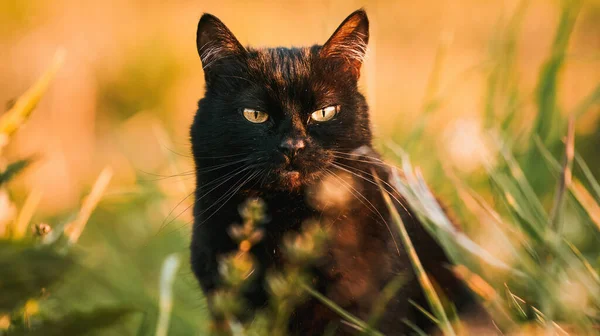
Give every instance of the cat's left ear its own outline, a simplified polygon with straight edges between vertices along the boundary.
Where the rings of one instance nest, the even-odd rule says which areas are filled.
[[[357,79],[360,74],[360,68],[364,60],[366,54],[369,37],[369,24],[367,15],[364,9],[359,9],[348,16],[340,25],[330,38],[323,46],[320,52],[320,56],[324,58],[334,58],[342,61],[346,69],[350,70]]]

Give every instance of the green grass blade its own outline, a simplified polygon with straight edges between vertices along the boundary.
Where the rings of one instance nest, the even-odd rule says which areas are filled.
[[[598,84],[594,90],[576,107],[573,113],[576,119],[580,118],[588,112],[592,110],[592,106],[597,105],[600,101],[600,84]]]
[[[173,307],[173,285],[180,263],[180,259],[175,253],[167,257],[164,262],[162,267],[160,281],[160,292],[159,315],[155,336],[167,336],[168,334],[170,317]]]
[[[468,211],[472,213],[476,218],[480,219],[484,217],[489,219],[485,222],[490,224],[498,234],[500,239],[510,248],[513,255],[517,257],[518,253],[511,239],[513,239],[524,245],[522,238],[519,238],[519,231],[505,222],[498,212],[493,209],[484,199],[457,177],[455,173],[450,168],[446,167],[444,169],[448,177],[452,180],[453,184],[456,188],[456,192],[458,197],[466,207]]]
[[[600,231],[600,207],[597,202],[593,197],[582,184],[578,180],[574,180],[571,186],[570,190],[576,199],[587,214],[591,221],[595,224],[598,231]]]
[[[493,184],[497,189],[502,199],[506,204],[508,209],[514,217],[519,219],[518,222],[522,225],[520,226],[528,235],[528,236],[539,242],[543,240],[543,232],[541,223],[537,220],[527,205],[527,198],[523,196],[513,180],[504,174],[493,171],[489,171],[490,177]]]
[[[429,336],[424,331],[411,321],[407,319],[402,319],[402,322],[412,329],[417,335],[422,336]]]
[[[510,121],[515,115],[516,109],[510,107],[515,107],[515,101],[518,101],[518,92],[514,69],[516,65],[516,55],[518,35],[527,8],[530,2],[529,0],[521,1],[512,15],[505,29],[499,30],[497,38],[492,38],[491,55],[492,61],[490,74],[488,76],[486,86],[484,116],[484,124],[485,128],[492,128],[496,123],[497,109],[509,112],[504,118],[503,124],[508,125]]]
[[[537,223],[541,226],[545,226],[548,222],[548,217],[545,210],[538,197],[532,185],[527,180],[523,170],[515,158],[512,153],[502,141],[496,137],[492,137],[495,141],[498,150],[504,159],[515,182],[527,202],[521,204],[529,204],[531,207],[531,212],[537,220]]]
[[[553,130],[552,127],[560,117],[557,105],[557,96],[558,76],[564,62],[566,52],[568,44],[580,7],[579,1],[565,1],[560,17],[558,27],[554,39],[550,56],[545,62],[540,72],[536,92],[536,100],[538,111],[532,131],[532,135],[538,134],[545,141],[549,140]]]
[[[594,280],[600,285],[600,276],[598,273],[575,245],[570,242],[566,240],[564,240],[565,244],[567,244],[572,251],[582,263]]]
[[[564,162],[561,168],[560,178],[555,195],[553,206],[550,217],[550,223],[552,228],[560,232],[561,230],[561,216],[564,206],[565,194],[571,185],[573,160],[574,154],[574,119],[572,115],[569,122],[565,146],[565,151]]]
[[[370,335],[384,336],[381,333],[376,331],[371,328],[364,322],[355,316],[345,310],[334,302],[329,299],[311,287],[303,283],[301,285],[302,289],[307,292],[316,299],[331,309],[339,315],[344,319],[350,323],[361,328],[361,331],[365,332]]]
[[[416,275],[434,314],[440,322],[439,326],[444,335],[456,335],[443,307],[442,303],[434,288],[421,263],[403,222],[392,201],[381,184],[378,178],[376,178],[379,188],[392,217],[392,220],[398,228],[403,245],[408,255]]]
[[[413,300],[409,300],[409,303],[413,306],[432,322],[439,325],[440,323],[440,321],[428,311],[423,307],[414,301]]]
[[[401,148],[394,144],[389,144],[389,148],[397,154],[401,158],[404,175],[406,179],[406,185],[399,176],[398,169],[391,167],[390,175],[391,183],[409,203],[424,224],[430,223],[433,228],[429,228],[431,232],[433,230],[439,238],[444,238],[468,252],[486,264],[496,268],[508,271],[519,277],[525,276],[524,274],[514,269],[488,252],[455,227],[433,195],[419,170],[414,173],[408,156]]]
[[[600,183],[597,181],[592,172],[588,166],[583,158],[576,152],[575,155],[575,160],[578,165],[581,169],[588,182],[595,194],[596,200],[598,202],[600,202]]]
[[[574,198],[581,206],[590,219],[600,231],[600,207],[598,204],[598,200],[594,198],[586,188],[576,179],[568,187],[568,188]],[[537,136],[535,142],[542,156],[552,168],[553,173],[561,172],[561,166]],[[592,186],[593,187],[598,185],[598,183],[591,174],[591,172],[581,157],[580,158],[576,152],[574,154],[576,162],[579,158],[578,162]]]
[[[368,326],[373,329],[375,328],[379,320],[383,315],[385,313],[385,309],[390,300],[394,298],[398,292],[407,282],[407,275],[403,274],[399,274],[386,285],[379,296],[372,309],[371,315],[367,321]],[[366,334],[366,330],[362,332]]]
[[[0,118],[0,134],[5,137],[4,141],[14,133],[29,117],[47,90],[52,80],[64,62],[64,51],[57,52],[51,65],[35,84],[16,100],[15,104],[4,114]]]
[[[552,154],[548,149],[543,143],[541,139],[537,134],[535,137],[534,135],[534,143],[542,156],[550,166],[551,167],[550,171],[555,174],[559,172],[560,172],[561,167],[560,163],[556,160]]]
[[[4,171],[0,172],[0,186],[10,181],[17,175],[27,168],[32,162],[31,158],[25,159],[14,162],[8,165]]]

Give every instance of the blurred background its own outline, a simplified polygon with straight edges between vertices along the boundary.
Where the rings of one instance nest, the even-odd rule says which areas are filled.
[[[255,46],[297,46],[323,43],[343,19],[356,8],[365,7],[371,20],[370,53],[363,70],[362,88],[371,106],[374,124],[380,137],[411,132],[419,115],[440,44],[446,44],[445,59],[439,71],[437,87],[444,99],[439,111],[429,121],[426,131],[451,158],[469,160],[471,142],[467,139],[482,123],[486,76],[490,67],[493,42],[516,9],[518,1],[329,1],[136,1],[132,0],[82,1],[57,0],[47,1],[2,0],[0,18],[0,101],[7,103],[24,92],[48,65],[59,48],[67,50],[66,62],[35,114],[10,148],[11,158],[37,153],[41,160],[21,180],[25,187],[47,190],[38,209],[46,214],[66,210],[77,204],[82,191],[106,164],[113,166],[116,174],[113,186],[133,186],[142,172],[158,173],[166,164],[165,149],[188,155],[188,129],[195,111],[196,103],[203,93],[203,74],[195,46],[195,30],[199,16],[204,12],[215,14],[225,22],[243,44]],[[560,101],[568,112],[593,88],[600,77],[600,2],[589,2],[578,19],[569,45],[567,65],[561,75]],[[550,50],[559,13],[559,1],[530,1],[517,41],[518,79],[524,90],[533,91],[541,65]],[[578,120],[578,133],[589,136],[597,130],[600,115],[597,110]],[[533,119],[532,111],[520,110],[523,119]],[[189,170],[191,160],[180,160],[183,170]]]
[[[370,50],[362,71],[361,86],[370,105],[375,131],[381,141],[393,140],[408,148],[415,164],[425,167],[426,176],[435,172],[440,160],[449,163],[462,173],[475,174],[482,169],[480,138],[484,129],[496,122],[484,113],[489,107],[494,75],[511,74],[506,80],[519,89],[513,132],[530,127],[536,116],[535,92],[541,68],[552,50],[564,0],[500,1],[458,0],[388,1],[289,1],[115,0],[93,1],[69,0],[0,0],[0,102],[8,107],[49,67],[57,50],[65,50],[65,62],[27,124],[19,130],[4,151],[1,165],[33,156],[35,161],[9,185],[11,201],[18,209],[32,193],[40,194],[31,223],[63,223],[72,220],[101,170],[110,165],[114,174],[79,243],[87,267],[94,272],[73,277],[71,290],[80,289],[80,302],[70,302],[73,306],[86,304],[86,294],[110,303],[130,296],[135,304],[156,303],[161,262],[173,251],[185,255],[189,238],[191,193],[194,187],[188,133],[198,100],[203,96],[204,78],[195,43],[196,23],[203,12],[218,16],[246,46],[302,46],[323,43],[347,15],[361,6],[367,10],[371,24]],[[600,76],[600,1],[583,1],[568,44],[557,95],[561,115],[567,115],[597,87]],[[184,257],[177,288],[180,335],[203,324],[204,309],[201,294],[189,295],[197,289]],[[600,110],[597,105],[576,119],[577,147],[596,176],[600,176]],[[96,278],[100,274],[111,279],[111,286],[100,284],[93,296],[82,277]],[[9,222],[18,212],[7,203],[1,206],[0,221]],[[43,303],[57,308],[65,301]],[[515,13],[522,13],[515,25]]]

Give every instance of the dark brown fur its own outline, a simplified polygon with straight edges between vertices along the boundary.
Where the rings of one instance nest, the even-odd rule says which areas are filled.
[[[330,228],[332,236],[327,252],[314,269],[314,284],[316,289],[359,318],[367,319],[383,287],[401,273],[410,279],[388,305],[378,328],[391,336],[408,331],[401,319],[408,318],[427,330],[432,324],[409,304],[409,298],[427,307],[409,261],[391,224],[390,215],[371,171],[375,169],[383,181],[387,180],[387,171],[373,161],[351,156],[354,150],[362,146],[371,147],[372,138],[366,101],[357,84],[368,40],[368,21],[365,11],[359,10],[349,16],[322,47],[259,49],[244,48],[217,18],[206,13],[199,22],[197,45],[205,69],[206,93],[200,103],[191,131],[193,153],[196,164],[197,185],[194,212],[195,219],[191,249],[193,269],[204,291],[209,294],[220,284],[217,261],[219,255],[237,249],[227,232],[231,224],[240,222],[238,207],[250,196],[259,196],[265,200],[270,221],[266,224],[266,237],[251,250],[261,264],[256,272],[257,278],[245,293],[252,310],[266,305],[268,297],[264,282],[266,269],[281,266],[283,261],[280,248],[283,235],[298,230],[305,221],[318,219]],[[446,267],[448,261],[442,249],[427,233],[411,213],[397,203],[424,266],[458,305],[465,296],[465,289]],[[310,300],[295,311],[290,326],[292,332],[299,335],[321,334],[330,323],[339,324],[338,335],[356,331],[340,322],[340,317],[315,300]],[[333,202],[336,195],[320,198],[320,190],[329,178],[351,197],[340,205]],[[311,112],[334,105],[341,108],[332,120],[320,123],[311,120]],[[251,124],[240,113],[245,107],[269,113],[269,120],[260,124]],[[291,154],[285,143],[303,143]],[[400,201],[400,197],[394,190],[388,189]]]

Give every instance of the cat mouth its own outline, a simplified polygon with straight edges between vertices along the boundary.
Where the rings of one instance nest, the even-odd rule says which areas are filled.
[[[301,174],[299,171],[295,170],[291,170],[287,169],[288,170],[284,170],[281,174],[282,179],[284,182],[284,184],[293,189],[300,187],[302,184]]]
[[[292,170],[288,169],[288,170],[283,171],[282,175],[286,178],[291,179],[299,179],[301,174],[300,173],[298,170]]]

